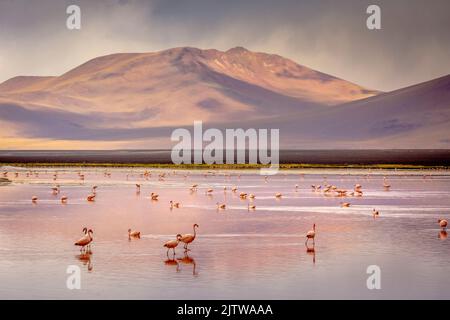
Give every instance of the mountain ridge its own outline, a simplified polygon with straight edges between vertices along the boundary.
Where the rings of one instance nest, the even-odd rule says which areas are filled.
[[[386,93],[371,90],[298,64],[278,55],[250,51],[240,46],[224,51],[186,47],[179,47],[150,53],[116,53],[92,59],[56,77],[14,77],[0,84],[0,136],[5,147],[14,148],[18,143],[28,147],[85,148],[149,148],[150,141],[156,147],[170,147],[170,133],[173,128],[192,126],[193,121],[202,120],[205,124],[221,128],[251,127],[260,128],[280,128],[282,147],[320,148],[324,146],[340,148],[364,146],[386,148],[402,146],[415,147],[409,135],[424,144],[440,148],[450,145],[445,128],[450,118],[447,111],[450,99],[449,76]],[[409,110],[405,104],[413,106]]]

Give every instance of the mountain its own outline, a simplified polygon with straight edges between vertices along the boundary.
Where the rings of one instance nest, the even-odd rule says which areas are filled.
[[[280,128],[281,147],[294,148],[388,148],[392,146],[415,147],[439,147],[448,146],[450,139],[447,135],[449,100],[448,77],[388,93],[377,92],[300,65],[278,55],[253,52],[239,46],[224,52],[212,49],[206,50],[184,47],[149,53],[121,53],[95,58],[57,77],[15,77],[0,84],[0,148],[52,149],[171,148],[170,134],[174,128],[191,126],[195,120],[202,120],[206,126],[221,128]]]
[[[376,96],[340,105],[326,111],[321,110],[308,117],[299,116],[293,124],[286,120],[272,125],[282,125],[288,136],[297,136],[296,143],[305,148],[315,148],[319,147],[327,149],[331,148],[386,149],[450,149],[450,74],[443,77],[387,93],[382,93]]]

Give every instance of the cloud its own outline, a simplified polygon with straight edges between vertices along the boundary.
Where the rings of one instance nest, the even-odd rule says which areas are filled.
[[[58,75],[92,58],[109,53],[155,51],[177,46],[192,46],[224,50],[239,45],[255,50],[279,54],[290,58],[299,63],[373,89],[390,90],[438,77],[450,72],[450,37],[449,0],[422,1],[416,0],[376,1],[382,8],[382,31],[370,31],[365,27],[366,7],[374,1],[362,0],[268,1],[234,0],[222,1],[200,0],[157,0],[71,1],[41,0],[32,2],[24,0],[8,0],[0,2],[0,81],[19,75]],[[80,5],[82,12],[82,28],[79,32],[65,29],[66,6],[74,3]]]

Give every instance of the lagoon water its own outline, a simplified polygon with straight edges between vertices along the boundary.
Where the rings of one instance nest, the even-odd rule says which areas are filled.
[[[144,169],[108,169],[109,177],[102,168],[33,168],[33,174],[26,176],[28,169],[3,168],[12,182],[0,184],[0,299],[323,299],[415,299],[450,299],[450,239],[439,228],[437,219],[450,219],[450,171],[317,170],[287,171],[265,179],[254,171],[195,171],[151,170],[151,177],[143,177]],[[310,185],[323,184],[324,180],[339,187],[350,189],[357,183],[363,185],[363,197],[339,198],[312,191]],[[179,233],[191,233],[194,222],[199,225],[197,238],[190,246],[191,250],[185,255],[180,244],[174,259],[162,245]],[[84,226],[94,229],[92,254],[81,254],[74,242],[81,237]],[[66,285],[67,269],[71,264],[81,268],[81,290],[69,290]],[[381,269],[381,290],[367,289],[367,268],[373,264]],[[247,210],[248,200],[239,199],[239,192],[255,193],[256,210]],[[317,224],[315,246],[305,247],[305,233]],[[98,185],[96,201],[92,203],[85,201],[93,185]],[[128,239],[127,228],[141,231],[141,239]],[[56,184],[61,185],[61,194],[53,195],[50,188]],[[181,202],[181,208],[170,210],[169,200]],[[388,192],[382,188],[384,175],[392,186]],[[159,201],[151,201],[149,195],[152,191],[160,194]],[[216,202],[227,204],[226,210],[217,210]],[[341,201],[351,202],[351,208],[340,208]],[[197,192],[188,189],[193,183],[200,184]],[[381,213],[375,220],[372,216],[373,207]],[[136,194],[135,183],[142,183],[141,192]],[[214,188],[213,195],[205,195],[206,188]],[[67,205],[59,200],[62,195],[68,196]],[[166,172],[164,181],[159,180],[158,173]],[[229,191],[233,185],[239,188],[236,194]],[[81,169],[85,175],[84,181],[77,175]],[[284,195],[281,199],[274,198],[277,191]],[[38,196],[37,204],[31,202],[31,196]],[[54,172],[58,172],[57,181],[52,180]]]

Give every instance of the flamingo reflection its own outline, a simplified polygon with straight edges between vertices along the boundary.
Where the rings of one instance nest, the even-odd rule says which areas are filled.
[[[93,270],[93,266],[91,256],[92,256],[92,252],[90,248],[88,248],[75,257],[86,266],[87,264],[87,269],[88,271],[92,271]]]
[[[313,256],[313,263],[315,266],[316,259],[316,255],[315,248],[314,244],[312,247],[309,247],[306,243],[305,245],[306,249],[306,253]]]
[[[164,264],[168,266],[176,266],[176,272],[179,272],[180,270],[179,264],[177,260],[175,259],[175,255],[171,256],[173,257],[171,258],[170,259],[167,253],[167,260],[164,261]]]
[[[178,258],[177,260],[181,263],[187,265],[193,265],[193,275],[195,276],[199,274],[196,271],[196,262],[194,258],[188,255],[187,251],[185,251],[184,254],[183,258]]]

